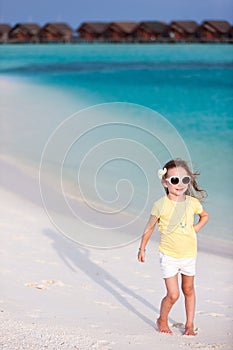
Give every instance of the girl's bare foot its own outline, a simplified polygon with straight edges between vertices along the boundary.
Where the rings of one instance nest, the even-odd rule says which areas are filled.
[[[194,330],[194,328],[192,327],[186,327],[185,330],[184,335],[192,336],[196,336],[197,334]]]
[[[163,333],[173,335],[173,333],[168,326],[167,322],[161,321],[160,318],[158,318],[156,324],[157,328],[160,333]]]

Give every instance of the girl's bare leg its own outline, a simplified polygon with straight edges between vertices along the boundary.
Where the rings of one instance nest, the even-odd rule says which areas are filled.
[[[194,276],[190,276],[182,275],[182,289],[185,299],[186,319],[185,330],[184,335],[190,335],[195,336],[196,334],[194,330],[194,325],[195,305],[196,301],[195,297],[194,280]]]
[[[163,333],[172,334],[172,332],[169,327],[168,324],[168,315],[172,307],[179,297],[179,296],[178,275],[178,274],[172,277],[164,279],[167,291],[167,295],[163,298],[162,303],[161,301],[160,315],[157,321],[158,330]]]

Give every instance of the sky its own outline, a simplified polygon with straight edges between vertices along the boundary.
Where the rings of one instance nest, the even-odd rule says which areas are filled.
[[[204,20],[211,19],[220,19],[227,20],[233,24],[233,0],[61,0],[0,0],[0,22],[13,25],[19,22],[35,22],[42,25],[48,22],[65,22],[71,25],[75,30],[82,22],[89,21],[127,21],[160,20],[168,23],[173,20],[180,20],[185,19],[190,20],[194,20],[200,23]]]

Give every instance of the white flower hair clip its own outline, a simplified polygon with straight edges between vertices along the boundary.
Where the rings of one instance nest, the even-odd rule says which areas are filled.
[[[158,172],[158,176],[161,180],[166,173],[167,173],[167,169],[165,168],[161,169],[159,169]]]

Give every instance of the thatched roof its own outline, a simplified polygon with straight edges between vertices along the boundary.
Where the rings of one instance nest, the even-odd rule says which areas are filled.
[[[10,31],[11,27],[10,25],[6,24],[0,24],[0,34],[7,33]]]
[[[193,21],[172,21],[170,25],[171,28],[176,30],[181,33],[193,34],[197,31],[198,27],[198,26],[197,22]]]
[[[19,30],[24,33],[27,34],[27,33],[31,35],[35,35],[39,32],[40,28],[40,26],[38,24],[34,23],[18,23],[12,28],[11,28],[10,32],[13,32]]]
[[[41,31],[46,30],[51,32],[51,33],[63,35],[71,34],[73,33],[73,29],[67,24],[66,23],[54,22],[55,23],[51,22],[46,24],[41,28]]]
[[[131,34],[136,28],[138,24],[139,23],[133,22],[111,22],[108,27],[118,32],[122,32],[126,34]]]
[[[139,23],[138,27],[146,30],[150,32],[163,33],[166,28],[167,28],[167,24],[165,22],[157,21],[144,21]]]
[[[102,34],[107,28],[109,24],[110,23],[102,22],[85,22],[81,24],[76,31],[79,32],[83,30],[85,30],[87,32],[93,34],[91,33],[98,34]]]
[[[211,21],[204,21],[202,25],[208,29],[213,32],[215,31],[219,32],[223,34],[226,34],[231,28],[231,24],[230,26],[229,22],[225,21],[213,20],[209,20]]]

